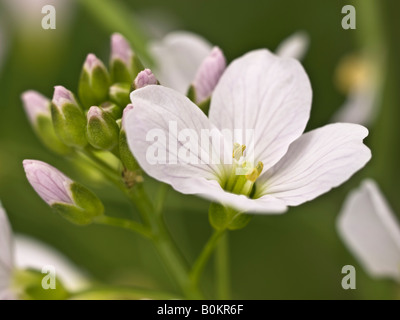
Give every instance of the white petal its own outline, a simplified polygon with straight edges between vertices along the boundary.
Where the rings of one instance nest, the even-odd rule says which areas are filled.
[[[233,208],[241,212],[261,214],[276,214],[285,212],[287,208],[283,201],[268,195],[263,196],[257,199],[251,199],[243,195],[239,195],[227,192],[223,190],[218,182],[214,180],[208,180],[204,178],[190,178],[188,179],[183,179],[174,184],[176,190],[186,194],[195,194],[212,201],[218,202]]]
[[[255,162],[262,161],[265,169],[270,168],[281,159],[286,152],[290,144],[302,134],[309,118],[312,96],[311,86],[308,78],[303,68],[297,60],[281,58],[265,50],[257,50],[249,53],[231,63],[222,76],[216,88],[212,97],[209,116],[211,122],[221,129],[227,128],[233,130],[254,130],[254,144],[247,145],[246,152],[254,157]],[[232,141],[244,144],[249,143],[243,136],[241,141]],[[253,154],[252,146],[255,146]]]
[[[132,93],[131,97],[133,108],[124,114],[124,123],[130,148],[141,166],[149,175],[164,182],[171,183],[170,179],[177,177],[183,178],[190,177],[204,177],[208,179],[215,179],[219,177],[222,169],[220,165],[202,161],[202,151],[210,155],[210,150],[203,150],[201,144],[201,130],[213,130],[220,139],[220,131],[212,127],[211,123],[201,110],[185,96],[174,90],[161,86],[149,85]],[[189,130],[198,138],[185,149],[192,151],[190,155],[192,161],[186,161],[179,155],[179,150],[183,150],[184,141],[178,141],[179,134]],[[160,159],[150,158],[153,153],[148,150],[156,141],[165,152],[165,156],[161,162],[168,163],[167,167],[158,164]],[[157,138],[161,134],[165,137],[165,141]],[[176,141],[175,147],[171,144]],[[209,146],[213,146],[212,141]],[[152,132],[156,137],[152,136]]]
[[[22,269],[27,269],[29,268],[41,271],[43,267],[48,266],[54,267],[56,272],[56,276],[60,279],[67,289],[74,291],[75,290],[80,290],[84,288],[88,285],[88,280],[82,271],[73,264],[72,264],[70,260],[60,253],[48,245],[30,237],[19,235],[15,235],[15,263],[17,268]]]
[[[378,100],[379,100],[378,93],[376,86],[364,86],[366,87],[359,88],[351,92],[350,93],[345,102],[332,118],[332,122],[344,122],[355,123],[363,125],[369,125],[373,122],[376,117],[377,112]]]
[[[13,267],[13,252],[12,248],[13,244],[13,237],[11,227],[8,220],[6,213],[2,206],[0,201],[0,296],[4,295],[9,285],[11,274]]]
[[[185,194],[195,194],[214,201],[229,205],[241,211],[262,212],[276,213],[285,211],[286,207],[281,201],[268,196],[256,200],[252,200],[245,197],[225,192],[217,181],[223,169],[222,165],[201,163],[200,158],[198,164],[181,162],[179,157],[176,158],[176,164],[172,163],[170,158],[166,158],[166,163],[158,163],[152,164],[146,156],[149,148],[154,142],[145,138],[152,129],[161,129],[165,134],[167,138],[164,145],[167,155],[176,155],[177,152],[170,148],[168,136],[171,121],[177,123],[177,132],[184,129],[193,129],[200,138],[202,129],[213,129],[209,121],[202,111],[186,97],[173,90],[160,86],[149,86],[135,91],[130,95],[134,108],[126,112],[124,123],[130,148],[141,166],[149,175],[156,179],[169,184],[176,190]],[[193,148],[202,149],[201,145],[193,145]],[[179,143],[177,147],[178,149],[183,145]],[[231,148],[229,156],[231,158],[232,150]],[[177,138],[175,133],[172,138]],[[220,131],[214,128],[217,133]]]
[[[360,188],[352,192],[347,198],[337,221],[337,227],[340,235],[349,248],[371,276],[378,277],[390,277],[400,282],[400,227],[394,215],[384,197],[373,180],[365,180]]]
[[[302,60],[306,53],[309,46],[309,38],[306,32],[299,31],[293,34],[281,42],[281,43],[275,51],[278,56],[288,58],[293,58],[298,60]]]
[[[150,46],[150,51],[154,58],[156,63],[156,67],[152,70],[162,85],[176,90],[181,93],[186,94],[192,81],[194,80],[196,73],[203,60],[208,56],[212,49],[211,44],[201,37],[195,34],[188,32],[179,31],[170,33],[161,41],[154,42]]]
[[[371,151],[361,142],[368,134],[368,130],[361,125],[338,123],[325,126],[307,133],[303,135],[291,145],[286,155],[274,167],[259,178],[265,187],[262,194],[268,194],[283,200],[288,206],[295,206],[315,198],[348,180],[352,175],[366,164],[371,157]]]

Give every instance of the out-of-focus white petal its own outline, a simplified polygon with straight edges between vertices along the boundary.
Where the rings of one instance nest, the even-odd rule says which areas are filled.
[[[2,206],[0,201],[0,300],[4,300],[12,298],[9,290],[10,280],[13,267],[13,249],[12,251],[13,243],[13,237],[11,227],[8,220],[6,213]]]
[[[134,107],[124,114],[124,126],[127,134],[129,146],[142,168],[152,177],[169,184],[176,190],[185,194],[196,194],[205,198],[228,205],[240,211],[277,213],[285,211],[286,207],[281,201],[268,196],[255,200],[250,199],[244,196],[230,193],[223,190],[217,180],[224,171],[223,165],[213,164],[212,149],[214,145],[210,139],[208,151],[203,149],[200,140],[202,129],[214,130],[216,139],[223,139],[218,129],[213,128],[210,122],[201,110],[186,97],[171,89],[160,86],[148,86],[131,93],[131,99]],[[155,142],[147,136],[155,129],[165,133],[167,138],[165,141],[157,140],[161,147],[165,147],[167,157],[165,163],[152,163],[152,159],[147,154],[149,149]],[[180,139],[170,129],[170,123],[176,123],[176,132],[182,132],[186,129],[192,130],[199,137],[190,144],[190,148],[181,149],[186,142],[179,142],[176,148],[169,146],[171,141]],[[191,150],[193,157],[189,163],[181,162],[179,150]],[[211,163],[202,163],[201,157],[202,152],[209,154]],[[232,158],[232,148],[228,156]],[[170,140],[168,134],[173,134]],[[214,154],[219,155],[218,149]]]
[[[369,274],[374,277],[390,277],[400,282],[400,227],[384,196],[383,196],[375,182],[371,180],[365,180],[362,184],[360,188],[350,193],[345,202],[337,221],[338,232],[345,243]]]
[[[377,86],[364,86],[366,87],[357,88],[350,92],[345,102],[332,118],[332,122],[344,122],[355,123],[368,126],[373,122],[376,117],[377,111],[376,107],[379,102]]]
[[[152,70],[156,77],[162,85],[176,90],[181,93],[186,94],[192,81],[194,80],[197,71],[204,59],[208,56],[212,49],[211,44],[201,37],[195,34],[188,32],[179,31],[170,33],[161,41],[155,41],[150,46],[150,51],[154,58],[156,63],[156,67]]]
[[[243,135],[248,130],[254,130],[254,150],[248,144],[246,151],[249,155],[253,153],[255,162],[262,161],[265,169],[269,169],[281,159],[287,151],[290,144],[302,134],[308,121],[311,107],[312,93],[310,82],[307,75],[299,62],[293,59],[280,58],[266,50],[255,50],[232,62],[226,69],[213,93],[209,114],[210,121],[220,129],[243,130]],[[243,136],[242,141],[232,141],[232,146],[235,142],[246,145],[246,138]]]
[[[275,52],[278,56],[288,58],[293,58],[298,60],[302,60],[306,53],[309,46],[309,38],[308,34],[302,31],[300,31],[293,34],[281,42]]]
[[[63,255],[48,245],[33,238],[21,235],[15,235],[15,262],[16,268],[22,269],[26,269],[30,268],[41,271],[44,266],[51,266],[55,268],[56,274],[66,288],[73,291],[82,289],[88,285],[88,279],[80,269],[73,264]]]
[[[260,177],[258,183],[264,184],[264,188],[259,190],[259,194],[268,194],[283,200],[288,206],[295,206],[315,198],[348,180],[352,175],[366,164],[371,159],[371,151],[363,144],[363,140],[368,134],[368,130],[361,125],[339,123],[325,126],[307,133],[303,135],[291,145],[286,155],[272,168]]]

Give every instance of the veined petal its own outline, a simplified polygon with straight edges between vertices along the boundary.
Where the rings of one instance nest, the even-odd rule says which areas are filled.
[[[9,297],[9,293],[8,289],[12,271],[13,267],[13,236],[11,228],[5,211],[2,206],[0,201],[0,299],[6,299],[6,297]]]
[[[261,197],[257,199],[253,199],[249,198],[244,195],[239,195],[227,192],[223,190],[218,182],[214,180],[208,180],[204,178],[191,178],[187,179],[181,179],[175,182],[174,187],[176,190],[186,194],[195,194],[209,200],[221,203],[221,204],[226,205],[244,213],[267,214],[273,214],[284,213],[287,209],[287,207],[283,201],[274,197],[267,195]]]
[[[29,269],[29,268],[41,271],[43,267],[48,266],[54,267],[57,275],[63,283],[67,289],[74,291],[75,290],[81,290],[88,285],[88,280],[82,271],[63,255],[48,245],[30,237],[19,235],[15,235],[15,263],[17,268],[22,269]]]
[[[223,171],[223,165],[213,164],[212,161],[220,159],[213,158],[212,152],[218,153],[212,139],[208,140],[210,148],[205,149],[199,140],[189,141],[189,148],[184,148],[183,142],[178,141],[175,148],[171,142],[178,140],[181,133],[188,129],[200,139],[202,130],[213,130],[214,136],[218,139],[224,139],[218,129],[214,128],[201,110],[186,97],[171,89],[160,86],[148,86],[131,93],[131,99],[134,107],[124,114],[124,124],[127,134],[129,146],[142,168],[152,177],[169,184],[176,190],[185,194],[196,194],[203,197],[232,207],[240,211],[277,213],[286,211],[286,207],[283,202],[270,196],[266,196],[256,200],[249,199],[243,195],[237,195],[224,191],[218,182],[218,177]],[[152,134],[153,130],[161,130],[157,133],[165,132],[166,140],[158,136],[157,145],[165,151],[166,158],[155,163],[148,153],[154,143]],[[186,150],[190,148],[192,158],[190,162],[182,161],[180,150]],[[210,162],[202,161],[203,152],[208,154]],[[227,155],[231,160],[232,156],[232,145]]]
[[[224,73],[215,89],[212,97],[209,115],[211,122],[221,129],[242,130],[244,136],[246,130],[254,130],[254,141],[247,146],[246,152],[254,157],[255,163],[262,161],[265,169],[269,169],[281,159],[287,151],[290,144],[302,134],[309,118],[312,96],[311,86],[308,78],[303,68],[299,62],[293,59],[280,58],[266,50],[257,50],[249,53],[231,63]],[[233,143],[248,144],[247,138],[242,135],[242,141],[232,141]]]
[[[286,155],[272,168],[263,174],[258,181],[263,185],[257,193],[262,194],[268,194],[283,200],[288,206],[295,206],[315,198],[348,180],[353,174],[364,166],[371,159],[371,151],[361,142],[368,134],[368,130],[362,126],[355,124],[336,123],[303,134],[299,139],[292,143]]]
[[[308,48],[309,44],[309,38],[306,32],[300,31],[293,34],[287,38],[282,41],[278,47],[275,52],[278,56],[286,58],[293,58],[298,60],[302,60]]]
[[[153,42],[150,46],[150,50],[156,62],[156,67],[152,70],[159,81],[161,85],[177,90],[181,93],[186,94],[192,81],[195,77],[198,69],[202,63],[204,59],[208,56],[212,49],[211,44],[201,37],[193,33],[180,31],[170,33],[161,41]]]
[[[219,141],[223,140],[219,130],[213,127],[203,112],[185,96],[174,90],[161,86],[150,85],[131,93],[131,97],[133,108],[124,114],[124,124],[130,149],[142,168],[151,176],[174,186],[175,178],[204,177],[208,179],[217,179],[222,169],[220,165],[221,161],[219,150],[214,150],[213,137]],[[202,135],[207,129],[212,134],[209,139],[202,139]],[[209,145],[202,145],[201,141],[208,141]]]
[[[400,282],[400,227],[386,200],[373,180],[365,180],[362,184],[360,188],[352,192],[347,198],[337,221],[337,227],[340,235],[350,250],[360,262],[371,276],[380,277],[390,277]]]

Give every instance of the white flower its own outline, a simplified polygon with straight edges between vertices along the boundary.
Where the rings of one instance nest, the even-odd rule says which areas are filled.
[[[394,215],[387,202],[374,181],[370,180],[365,180],[359,189],[355,190],[347,197],[337,222],[337,227],[341,237],[350,250],[369,274],[373,277],[388,277],[400,282],[400,227]]]
[[[210,80],[213,90],[225,67],[225,60],[222,52],[217,47],[213,47],[209,42],[200,36],[190,32],[180,31],[176,31],[170,33],[161,40],[152,42],[149,49],[155,60],[156,66],[152,70],[159,81],[162,85],[173,89],[183,94],[187,94],[190,85],[204,82],[204,70],[207,70],[213,80]],[[300,60],[304,55],[308,47],[308,36],[303,32],[297,32],[281,43],[277,50],[278,54],[284,57],[291,57]],[[199,101],[206,98],[204,93],[200,93]],[[210,90],[210,85],[206,85],[209,92]],[[213,70],[209,70],[211,66],[215,66]]]
[[[57,277],[62,281],[64,286],[71,291],[80,290],[87,286],[88,282],[82,272],[65,257],[49,246],[37,240],[30,237],[19,235],[14,236],[6,214],[0,202],[0,300],[14,299],[18,298],[18,294],[12,290],[11,285],[14,270],[19,269],[33,269],[41,271],[44,266],[52,266],[55,268]]]
[[[359,125],[341,123],[329,125],[303,134],[310,115],[312,92],[309,80],[301,64],[293,59],[281,58],[265,50],[257,50],[249,53],[231,63],[222,76],[212,96],[209,114],[209,118],[193,103],[179,92],[160,86],[149,86],[135,91],[130,95],[134,108],[127,113],[125,123],[129,145],[140,165],[149,175],[173,186],[177,191],[187,194],[196,194],[243,211],[270,213],[286,211],[287,206],[294,206],[313,199],[346,181],[369,161],[371,152],[361,141],[368,135],[367,129]],[[200,137],[205,129],[217,131],[217,135],[225,137],[222,131],[242,131],[240,135],[235,135],[233,140],[224,140],[224,157],[219,164],[213,161],[204,165],[203,156],[200,160],[198,153],[209,155],[214,160],[214,152],[203,148],[196,139],[179,143],[180,151],[189,151],[194,161],[182,159],[186,152],[179,152],[179,161],[153,164],[148,161],[148,148],[154,148],[155,141],[147,136],[154,129],[168,134],[171,123],[176,123],[178,132],[194,132],[193,136]],[[166,153],[176,156],[176,151],[167,140],[160,139],[156,144],[166,149]],[[226,164],[226,154],[234,155],[233,164]],[[236,176],[237,168],[245,169],[245,175]],[[246,133],[249,128],[255,134],[250,140]],[[214,141],[210,137],[210,144],[216,149]]]
[[[375,61],[361,55],[350,55],[344,57],[337,68],[336,75],[336,81],[338,86],[341,91],[347,94],[347,98],[341,107],[335,113],[332,118],[332,122],[344,122],[355,123],[367,126],[371,125],[375,120],[379,112],[379,108],[381,101],[382,83],[383,85],[382,72],[383,67],[378,67],[383,63],[379,60]]]

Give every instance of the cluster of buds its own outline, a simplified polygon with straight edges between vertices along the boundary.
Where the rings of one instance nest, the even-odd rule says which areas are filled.
[[[119,34],[113,34],[111,38],[111,54],[109,68],[93,54],[89,54],[84,62],[80,77],[77,95],[62,86],[56,86],[51,100],[34,91],[27,91],[22,94],[22,101],[29,120],[36,133],[45,146],[60,155],[71,155],[82,152],[96,153],[97,151],[110,152],[117,157],[122,164],[121,173],[127,186],[131,187],[142,180],[140,169],[128,146],[123,121],[124,108],[128,110],[134,107],[130,104],[130,94],[133,90],[138,89],[150,84],[158,84],[157,80],[151,71],[144,68],[125,38]],[[87,224],[103,213],[103,207],[99,199],[87,189],[68,178],[56,169],[47,164],[38,161],[26,160],[24,164],[27,177],[35,190],[52,208],[71,221],[78,224]]]
[[[157,80],[151,71],[144,68],[125,38],[119,34],[113,34],[111,38],[111,51],[109,69],[108,71],[104,63],[93,54],[88,55],[83,65],[78,88],[78,95],[61,86],[56,86],[52,100],[48,99],[36,91],[28,91],[22,94],[23,103],[29,119],[36,133],[46,146],[57,153],[63,155],[87,148],[104,151],[111,151],[115,155],[119,155],[121,159],[132,159],[133,157],[129,149],[124,147],[126,143],[126,138],[121,127],[123,111],[130,102],[130,94],[133,90],[141,88],[149,84],[158,84]],[[132,165],[133,161],[122,161],[126,169],[131,170],[139,169]]]

